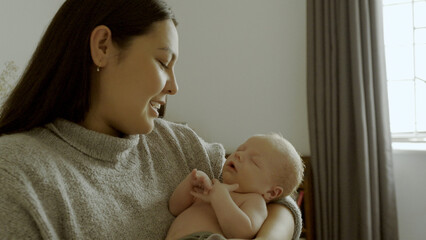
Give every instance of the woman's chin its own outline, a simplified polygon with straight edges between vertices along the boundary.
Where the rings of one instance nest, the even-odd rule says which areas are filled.
[[[137,127],[137,131],[133,134],[149,134],[153,130],[155,125],[155,121],[156,117],[152,116],[148,116],[144,115],[146,116],[141,116],[140,120],[139,118],[139,123]]]
[[[147,134],[151,133],[154,128],[154,124],[148,124],[150,125],[146,125],[142,128],[136,133],[134,134]]]

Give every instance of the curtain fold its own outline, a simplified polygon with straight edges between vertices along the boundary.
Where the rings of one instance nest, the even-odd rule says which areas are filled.
[[[310,139],[315,205],[316,239],[322,240],[337,239],[353,240],[384,239],[398,239],[398,230],[392,154],[389,119],[382,22],[382,8],[381,1],[375,0],[307,0],[308,48],[308,79],[307,83]]]

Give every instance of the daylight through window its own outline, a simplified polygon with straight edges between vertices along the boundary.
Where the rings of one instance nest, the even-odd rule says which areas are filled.
[[[388,84],[391,129],[393,138],[417,140],[426,140],[426,0],[383,0],[384,30],[386,60]]]

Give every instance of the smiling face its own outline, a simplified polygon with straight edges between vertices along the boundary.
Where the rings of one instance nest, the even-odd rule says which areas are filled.
[[[87,128],[114,136],[120,136],[124,134],[145,134],[151,132],[154,126],[154,119],[158,117],[158,111],[161,105],[166,103],[166,96],[176,94],[178,89],[174,73],[174,67],[178,54],[178,36],[173,20],[165,20],[153,23],[150,33],[136,37],[132,40],[130,45],[124,52],[113,44],[105,45],[107,54],[101,56],[99,62],[101,66],[100,72],[93,72],[94,79],[91,108],[83,124]]]
[[[279,187],[274,177],[278,171],[282,170],[282,156],[265,136],[255,136],[250,138],[244,143],[233,153],[227,158],[222,172],[223,182],[229,184],[239,183],[239,187],[236,192],[246,193],[251,192],[260,194],[264,196],[265,200],[271,200],[281,194],[283,189],[275,189]]]

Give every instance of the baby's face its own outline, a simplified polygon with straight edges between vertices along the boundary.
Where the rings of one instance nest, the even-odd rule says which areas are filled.
[[[255,136],[250,138],[244,143],[233,153],[228,157],[223,168],[223,182],[229,184],[239,183],[239,187],[236,192],[242,192],[246,193],[251,192],[262,194],[262,195],[274,187],[275,182],[273,181],[272,174],[281,169],[277,154],[278,154],[269,141],[265,137]]]

